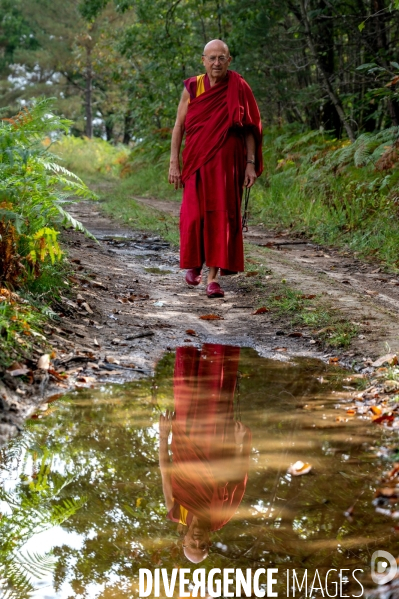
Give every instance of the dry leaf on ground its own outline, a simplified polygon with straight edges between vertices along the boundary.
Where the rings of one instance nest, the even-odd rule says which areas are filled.
[[[196,332],[192,329],[187,329],[186,332],[186,334],[193,336],[196,336]]]
[[[298,476],[306,474],[310,472],[312,468],[312,467],[309,463],[305,463],[301,461],[298,461],[293,464],[290,465],[287,471],[290,474],[294,476]]]
[[[373,422],[379,424],[385,421],[390,422],[391,422],[396,418],[392,415],[386,414],[382,414],[384,415],[373,417],[372,420]]]
[[[39,359],[37,363],[37,368],[43,370],[49,370],[50,364],[50,355],[48,354],[43,354]]]
[[[220,316],[215,314],[206,314],[208,315],[203,315],[199,317],[200,319],[205,320],[223,320],[223,317]]]
[[[269,310],[267,307],[264,306],[259,308],[252,313],[254,315],[263,314],[270,311]]]
[[[371,365],[376,368],[383,366],[386,362],[388,365],[397,365],[398,363],[398,358],[396,354],[392,353],[391,354],[387,354],[379,358],[375,361]]]

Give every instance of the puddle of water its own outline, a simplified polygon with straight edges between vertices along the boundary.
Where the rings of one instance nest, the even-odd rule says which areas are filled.
[[[33,597],[43,599],[138,598],[138,569],[175,568],[242,568],[278,568],[277,583],[273,590],[286,597],[286,572],[295,568],[300,581],[307,568],[310,584],[317,569],[323,582],[327,569],[345,569],[342,596],[363,596],[351,573],[356,567],[365,570],[355,576],[370,587],[370,557],[375,550],[383,549],[396,555],[397,539],[387,518],[375,513],[372,503],[380,463],[368,449],[383,441],[388,432],[363,420],[336,421],[342,396],[335,388],[338,370],[315,360],[284,363],[261,358],[252,350],[207,344],[200,351],[193,347],[178,348],[176,358],[170,353],[158,364],[155,379],[77,391],[50,405],[49,411],[30,421],[24,433],[0,454],[0,533],[0,580],[15,572],[15,587],[8,597],[28,597],[28,581],[21,576],[21,560],[32,574]],[[312,465],[310,474],[292,477],[286,470],[298,460]],[[169,438],[159,442],[167,433],[168,423],[159,420],[168,410],[175,413]],[[330,573],[328,590],[333,597],[337,572]],[[55,565],[38,557],[53,549]],[[327,596],[324,583],[324,593],[314,591],[312,596]],[[296,597],[306,596],[297,589]]]

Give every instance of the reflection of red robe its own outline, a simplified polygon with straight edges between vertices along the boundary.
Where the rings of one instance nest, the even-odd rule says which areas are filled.
[[[256,143],[256,169],[258,176],[262,171],[262,160],[261,147],[262,133],[259,111],[250,87],[238,73],[229,70],[226,78],[190,101],[185,124],[186,128],[186,140],[183,155],[183,168],[182,177],[184,184],[183,200],[180,217],[180,268],[192,268],[202,266],[204,262],[209,266],[220,267],[223,274],[244,270],[243,245],[241,223],[241,203],[246,162],[245,132],[250,130],[254,135]]]
[[[193,347],[177,348],[174,381],[175,417],[172,427],[172,490],[175,504],[167,517],[174,521],[179,521],[180,504],[188,510],[187,525],[191,523],[193,514],[204,522],[209,523],[210,530],[218,530],[233,517],[244,495],[248,475],[237,477],[234,471],[235,446],[234,439],[234,398],[240,348],[209,344],[205,344],[201,352]],[[251,443],[251,432],[247,429],[243,459],[248,460]],[[221,465],[223,473],[220,477]]]

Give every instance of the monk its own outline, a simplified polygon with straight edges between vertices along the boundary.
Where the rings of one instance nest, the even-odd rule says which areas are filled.
[[[262,133],[259,110],[250,87],[239,74],[228,69],[232,59],[227,45],[222,40],[212,40],[205,46],[202,59],[206,74],[184,80],[184,88],[178,108],[176,120],[172,135],[169,181],[176,189],[184,187],[180,218],[180,267],[187,269],[186,282],[191,286],[201,283],[203,265],[209,266],[206,293],[209,298],[224,297],[224,292],[217,281],[219,272],[223,275],[233,274],[244,270],[244,259],[241,214],[243,187],[251,188],[262,171],[262,155],[261,151]],[[180,168],[180,150],[185,132],[186,136],[183,154],[183,169]]]
[[[177,524],[184,534],[183,549],[186,556],[192,563],[198,563],[207,557],[210,544],[210,533],[223,527],[234,515],[243,497],[246,487],[251,438],[250,430],[240,422],[236,422],[234,416],[234,397],[240,348],[211,344],[205,344],[200,351],[194,347],[177,348],[174,378],[174,413],[170,412],[160,416],[160,436],[159,457],[164,496],[169,519]],[[172,429],[172,463],[169,455],[168,440],[170,429]]]

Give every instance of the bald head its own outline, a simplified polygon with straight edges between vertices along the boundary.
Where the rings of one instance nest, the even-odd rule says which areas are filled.
[[[222,54],[226,56],[230,55],[229,49],[226,43],[221,40],[217,39],[208,42],[205,46],[203,52],[204,55],[212,53],[218,54]]]
[[[202,57],[202,61],[205,67],[211,86],[225,78],[232,59],[227,44],[221,40],[217,39],[209,41],[205,46]]]

